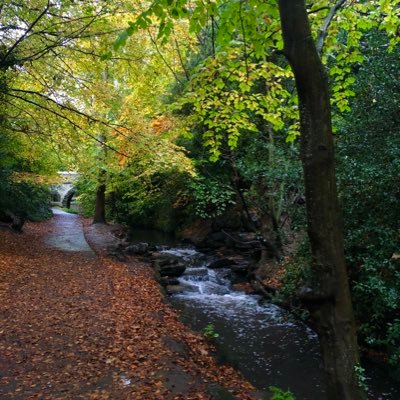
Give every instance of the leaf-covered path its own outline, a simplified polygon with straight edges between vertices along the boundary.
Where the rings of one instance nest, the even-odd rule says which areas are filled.
[[[28,224],[23,234],[19,235],[6,231],[0,231],[0,399],[134,399],[140,400],[163,399],[208,399],[229,398],[216,395],[228,389],[237,399],[250,399],[258,397],[252,391],[252,387],[229,367],[216,365],[206,342],[179,322],[176,312],[166,303],[148,267],[133,259],[125,264],[108,259],[100,253],[95,254],[77,237],[82,234],[81,221],[78,217],[67,214],[58,214],[49,222]],[[68,243],[64,251],[53,246]],[[73,241],[80,242],[81,248],[74,248]]]

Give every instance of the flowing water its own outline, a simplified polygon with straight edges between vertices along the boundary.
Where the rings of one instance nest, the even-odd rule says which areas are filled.
[[[204,255],[191,248],[175,248],[162,251],[182,258],[188,267],[179,281],[186,288],[182,293],[172,296],[171,300],[174,306],[180,310],[183,320],[197,331],[203,331],[208,324],[213,324],[215,331],[220,336],[216,339],[219,358],[221,362],[228,362],[241,372],[251,382],[259,389],[265,390],[270,386],[277,386],[283,389],[290,389],[298,400],[323,400],[325,391],[317,335],[303,323],[295,319],[286,311],[264,300],[258,296],[245,294],[232,289],[226,269],[211,270],[206,267],[211,260]],[[368,372],[368,383],[370,387],[370,400],[400,399],[400,390],[398,385],[388,379],[384,371],[372,367]]]

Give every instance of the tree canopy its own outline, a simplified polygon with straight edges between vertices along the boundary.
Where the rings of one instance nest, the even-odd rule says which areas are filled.
[[[0,6],[0,173],[4,183],[0,189],[0,214],[36,219],[48,216],[48,191],[43,185],[61,169],[76,170],[81,174],[77,186],[81,208],[86,214],[101,213],[100,223],[107,219],[170,231],[179,231],[201,220],[215,221],[238,212],[241,229],[255,232],[265,242],[260,264],[268,253],[278,264],[286,257],[292,258],[283,281],[290,282],[284,292],[288,299],[299,298],[319,325],[330,399],[360,399],[364,396],[357,381],[358,351],[354,333],[356,328],[360,342],[386,352],[398,373],[399,316],[398,235],[398,122],[399,0],[347,1],[220,0],[90,1],[4,0]],[[286,244],[295,236],[296,254],[286,254]],[[310,236],[308,244],[299,245],[307,228]],[[351,289],[355,313],[354,320],[348,284]],[[343,225],[338,205],[344,209]],[[339,186],[336,191],[336,166]]]

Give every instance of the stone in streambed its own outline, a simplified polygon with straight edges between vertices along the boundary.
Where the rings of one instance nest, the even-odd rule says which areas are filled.
[[[149,249],[149,244],[147,243],[137,243],[139,244],[134,244],[127,247],[126,248],[125,250],[127,254],[132,255],[143,255],[147,253]]]
[[[164,265],[158,268],[159,272],[162,277],[166,276],[171,277],[180,277],[184,273],[186,268],[184,264],[176,263],[178,264],[174,264]]]
[[[198,291],[197,287],[189,285],[186,285],[181,284],[177,285],[170,285],[166,286],[166,290],[168,294],[173,295],[173,294],[177,294],[185,292],[194,292],[192,293],[198,292]]]
[[[177,264],[181,259],[180,257],[170,254],[163,253],[157,252],[153,252],[155,253],[152,253],[151,257],[153,261],[153,265],[157,268],[162,267],[165,265]]]
[[[170,278],[167,276],[165,277],[160,277],[159,281],[161,285],[165,287],[169,285],[179,285],[180,283],[178,279],[176,278]]]

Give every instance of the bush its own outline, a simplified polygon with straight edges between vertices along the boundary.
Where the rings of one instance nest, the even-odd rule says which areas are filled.
[[[46,186],[29,181],[17,181],[13,179],[10,171],[0,171],[0,179],[2,183],[0,186],[0,213],[3,217],[3,218],[10,214],[10,213],[24,220],[39,221],[50,218],[52,214],[50,207],[50,201],[51,197],[50,190]]]
[[[230,185],[224,184],[215,179],[211,178],[207,179],[203,177],[191,181],[190,186],[193,205],[195,213],[198,217],[203,219],[212,218],[222,215],[226,211],[229,206],[236,204],[235,198],[235,194]]]
[[[80,176],[78,180],[75,184],[75,186],[77,193],[76,199],[79,205],[81,211],[84,216],[89,217],[93,217],[94,213],[96,194],[96,183],[90,180],[85,178],[84,176]]]

